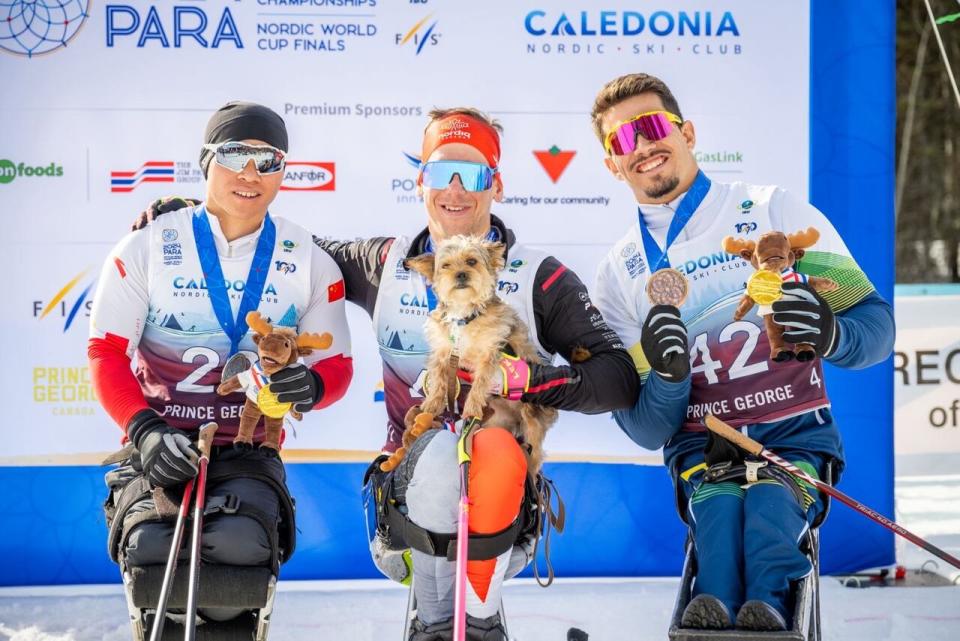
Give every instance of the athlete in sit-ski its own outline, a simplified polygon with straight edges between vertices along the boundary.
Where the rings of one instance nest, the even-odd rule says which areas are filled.
[[[422,402],[428,350],[422,323],[435,304],[432,292],[420,275],[404,268],[403,260],[430,251],[436,242],[458,234],[482,235],[507,244],[506,265],[500,277],[510,285],[497,293],[515,309],[528,326],[543,362],[516,364],[529,370],[528,385],[521,400],[583,413],[600,413],[632,405],[639,386],[635,370],[619,339],[601,319],[578,276],[552,256],[517,243],[513,233],[490,210],[502,197],[499,126],[472,108],[433,111],[423,139],[419,182],[427,214],[427,227],[413,237],[377,237],[354,242],[318,241],[335,259],[346,277],[346,299],[364,307],[372,318],[381,353],[388,420],[385,454],[400,447],[406,411]],[[396,471],[384,476],[374,462],[369,477],[368,492],[391,503],[393,518],[403,519],[402,532],[381,522],[370,544],[379,569],[395,580],[409,580],[405,549],[411,547],[417,610],[410,637],[416,641],[440,641],[452,638],[454,563],[447,560],[447,543],[455,541],[459,494],[456,433],[432,429],[415,441]],[[533,499],[524,495],[526,460],[517,442],[505,429],[489,428],[476,432],[468,487],[470,496],[469,529],[471,540],[498,533],[484,544],[488,559],[468,561],[467,638],[476,641],[502,641],[505,637],[498,611],[502,581],[520,571],[529,561],[533,542],[531,533],[515,531],[520,510]],[[575,347],[589,350],[590,359],[574,365],[550,365],[555,354],[570,360]],[[165,204],[156,202],[147,217],[155,216]],[[507,389],[493,391],[507,397]]]
[[[208,125],[200,162],[207,180],[207,203],[166,214],[161,221],[127,235],[111,250],[102,271],[92,309],[89,349],[90,368],[99,400],[135,448],[133,456],[107,477],[114,497],[110,553],[127,568],[165,564],[174,525],[155,510],[151,488],[177,488],[196,475],[198,453],[191,441],[200,425],[212,420],[219,425],[209,468],[206,504],[214,511],[204,522],[202,559],[206,564],[273,567],[274,573],[293,551],[293,507],[285,482],[284,466],[274,450],[236,449],[232,446],[245,398],[242,392],[219,397],[216,392],[226,360],[241,351],[256,361],[258,351],[246,324],[246,313],[256,310],[273,324],[313,333],[329,332],[334,339],[329,349],[316,351],[273,375],[271,388],[279,402],[290,402],[300,413],[325,407],[343,397],[353,373],[341,271],[304,228],[266,212],[281,184],[288,138],[282,118],[268,108],[250,103],[229,103],[213,114]],[[209,608],[200,612],[205,630],[212,633],[221,622],[248,615],[231,608]],[[262,421],[254,434],[254,444],[264,439]],[[131,371],[131,358],[137,354],[137,372]],[[123,491],[134,483],[138,497]],[[217,512],[217,505],[233,505]]]
[[[892,351],[894,332],[892,309],[876,292],[827,218],[811,205],[778,187],[714,182],[698,169],[693,153],[696,139],[693,123],[683,120],[676,100],[663,82],[644,73],[611,80],[598,94],[592,112],[595,131],[604,146],[606,168],[631,189],[639,206],[632,225],[600,264],[596,297],[598,305],[633,357],[643,384],[634,408],[613,413],[621,428],[643,448],[664,448],[664,457],[683,502],[694,538],[698,567],[692,600],[683,614],[683,627],[777,630],[789,625],[788,595],[790,582],[809,573],[811,565],[796,543],[823,508],[822,497],[808,486],[797,496],[781,483],[703,482],[706,465],[739,458],[736,450],[709,441],[701,422],[707,412],[748,431],[751,437],[808,472],[822,478],[828,465],[842,466],[843,450],[822,377],[821,358],[843,368],[863,368],[884,360]],[[813,226],[821,232],[820,240],[797,264],[798,272],[832,278],[840,288],[821,296],[799,278],[783,283],[783,299],[772,304],[773,321],[785,326],[787,342],[813,344],[819,359],[772,363],[762,321],[754,312],[737,322],[732,317],[753,266],[738,256],[721,254],[721,240],[744,222],[758,235],[772,229],[790,233]],[[669,266],[688,278],[689,292],[681,312],[673,305],[652,305],[644,291],[651,273]]]

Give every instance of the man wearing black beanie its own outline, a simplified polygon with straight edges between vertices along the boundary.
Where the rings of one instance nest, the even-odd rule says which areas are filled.
[[[294,550],[294,512],[277,443],[265,440],[264,421],[257,422],[252,445],[238,438],[239,420],[247,397],[242,391],[221,396],[216,391],[229,358],[231,368],[246,355],[249,362],[238,367],[262,387],[255,400],[265,412],[268,402],[301,412],[326,407],[343,396],[353,374],[349,332],[345,317],[342,274],[333,260],[315,244],[309,231],[266,211],[279,191],[289,142],[283,119],[266,106],[232,101],[215,112],[207,126],[200,159],[207,182],[206,203],[169,213],[162,222],[128,234],[111,252],[103,267],[91,315],[88,354],[97,397],[133,447],[119,468],[108,473],[109,552],[121,567],[127,587],[135,640],[148,633],[146,612],[156,607],[157,573],[149,568],[163,567],[169,551],[175,510],[164,509],[164,502],[180,503],[184,484],[196,475],[198,454],[193,441],[200,425],[213,421],[219,425],[208,470],[198,609],[203,639],[250,638],[258,626],[264,635],[272,603],[268,584]],[[333,344],[322,350],[301,349],[302,358],[267,377],[257,361],[257,345],[245,319],[254,311],[272,325],[293,333],[331,333]],[[175,589],[169,610],[181,608]],[[130,365],[134,352],[139,357],[135,374]]]

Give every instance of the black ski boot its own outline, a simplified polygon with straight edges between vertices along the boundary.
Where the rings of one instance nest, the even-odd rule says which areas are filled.
[[[726,606],[717,598],[708,594],[699,594],[688,603],[682,615],[681,624],[682,628],[719,630],[732,628],[731,616]]]
[[[788,628],[784,617],[772,606],[765,602],[758,600],[749,600],[741,607],[736,618],[736,628],[741,630],[760,631],[784,631]]]
[[[452,641],[453,635],[453,623],[452,619],[425,626],[419,619],[414,619],[411,624],[409,641]]]
[[[499,612],[487,618],[476,618],[468,614],[466,616],[466,641],[507,641],[506,632],[501,620]]]

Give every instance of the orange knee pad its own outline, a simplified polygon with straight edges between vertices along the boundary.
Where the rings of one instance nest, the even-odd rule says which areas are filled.
[[[507,430],[495,427],[486,427],[476,432],[473,438],[468,490],[470,502],[469,521],[469,533],[474,534],[493,534],[503,530],[512,524],[517,517],[524,494],[524,488],[527,471],[527,461],[515,437]],[[467,561],[467,576],[480,599],[485,601],[497,559]]]

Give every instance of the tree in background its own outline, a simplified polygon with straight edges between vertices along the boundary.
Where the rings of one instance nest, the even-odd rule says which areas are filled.
[[[960,109],[935,36],[925,0],[898,0],[896,63],[897,112],[896,233],[897,283],[932,282],[960,282],[960,122]],[[955,73],[960,72],[960,0],[930,0],[930,6],[936,19],[947,57]]]

